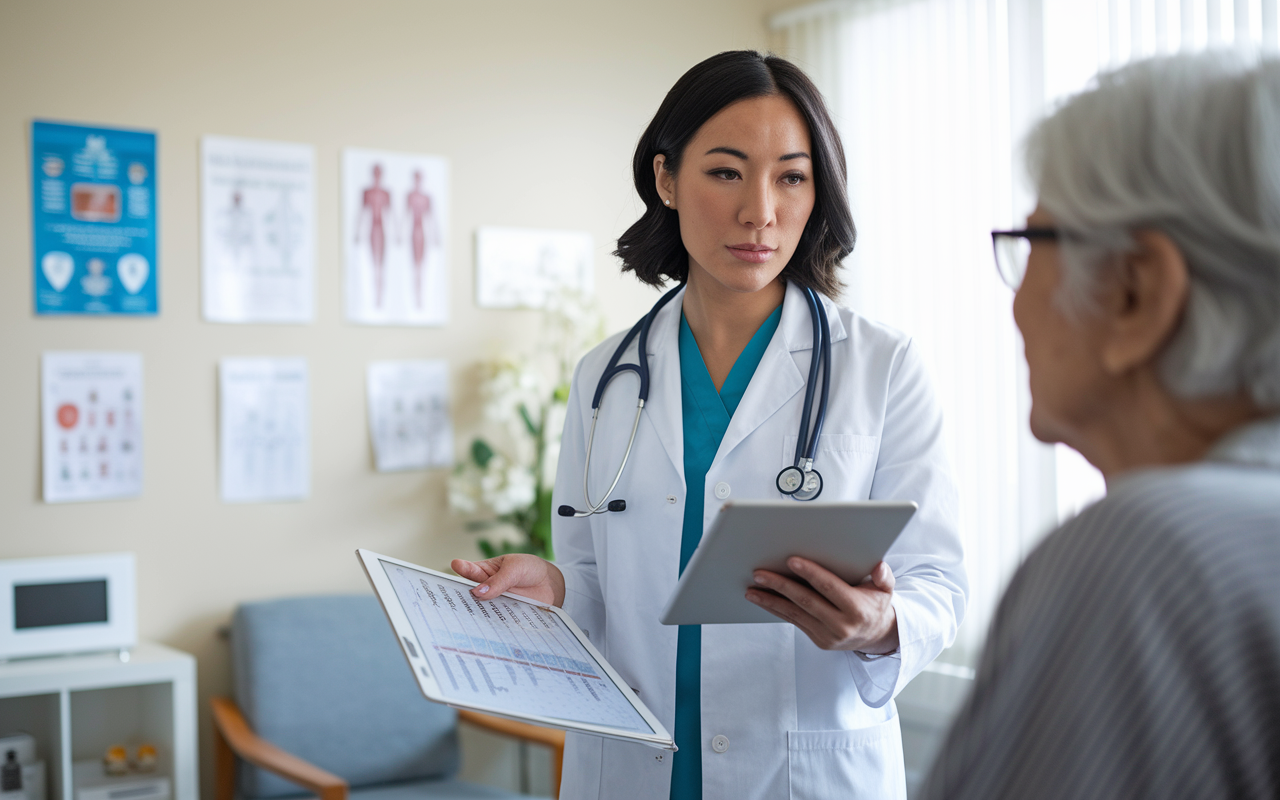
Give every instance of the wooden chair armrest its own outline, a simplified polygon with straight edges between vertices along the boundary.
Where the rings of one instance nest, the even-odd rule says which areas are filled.
[[[523,722],[496,717],[470,710],[458,709],[457,713],[460,720],[495,733],[550,747],[553,751],[552,768],[552,797],[558,797],[560,785],[565,742],[565,731],[547,728]]]
[[[458,709],[457,713],[460,720],[495,733],[516,738],[555,749],[563,749],[565,738],[564,731],[537,726],[532,724],[493,716],[470,710]]]
[[[225,697],[211,697],[210,704],[218,744],[228,749],[219,753],[218,785],[217,800],[230,800],[233,796],[234,761],[231,754],[297,784],[317,794],[321,800],[347,800],[348,784],[342,779],[278,747],[254,733],[233,700]]]

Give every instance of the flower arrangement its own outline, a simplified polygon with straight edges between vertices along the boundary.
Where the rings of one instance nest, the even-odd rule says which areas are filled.
[[[449,479],[450,508],[469,517],[467,528],[475,531],[502,528],[515,532],[518,538],[479,539],[478,547],[486,558],[509,553],[530,553],[549,559],[553,556],[551,542],[552,491],[573,368],[579,356],[604,337],[604,319],[591,298],[567,290],[551,295],[543,315],[542,330],[534,353],[481,364],[482,433],[472,440],[465,458],[457,464]]]

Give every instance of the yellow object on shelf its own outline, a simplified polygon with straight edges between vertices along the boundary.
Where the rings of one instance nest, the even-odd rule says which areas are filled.
[[[138,746],[133,764],[135,770],[142,773],[154,772],[157,766],[158,758],[156,745],[145,743]]]
[[[116,745],[107,748],[103,760],[103,764],[104,770],[107,775],[122,775],[127,773],[129,766],[126,748],[124,746]]]

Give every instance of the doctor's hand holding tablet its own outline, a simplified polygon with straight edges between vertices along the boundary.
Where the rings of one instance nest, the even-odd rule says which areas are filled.
[[[580,361],[573,379],[555,486],[554,565],[528,554],[452,563],[457,574],[478,583],[471,596],[495,598],[505,592],[562,607],[661,727],[673,732],[677,753],[659,753],[637,742],[570,732],[566,744],[561,798],[905,798],[905,775],[894,696],[954,639],[968,593],[956,523],[957,493],[943,448],[940,410],[911,338],[836,305],[839,266],[857,238],[847,199],[845,155],[820,93],[799,69],[781,58],[737,50],[709,58],[679,78],[641,138],[631,166],[645,213],[617,242],[623,269],[653,287],[675,284],[631,330],[608,339]]]

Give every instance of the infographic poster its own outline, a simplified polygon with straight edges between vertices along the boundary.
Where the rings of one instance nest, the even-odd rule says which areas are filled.
[[[42,359],[43,498],[49,503],[139,496],[142,489],[143,364],[139,353],[47,352]]]
[[[449,229],[449,163],[441,157],[352,149],[344,149],[342,164],[343,227],[347,318],[355,323],[391,325],[445,325],[448,321],[447,233]]]
[[[31,128],[34,297],[36,314],[151,315],[158,313],[156,135],[151,132],[34,121]]]
[[[201,225],[204,317],[209,321],[233,323],[308,323],[314,316],[314,150],[311,145],[205,136],[201,142],[202,166]]]

